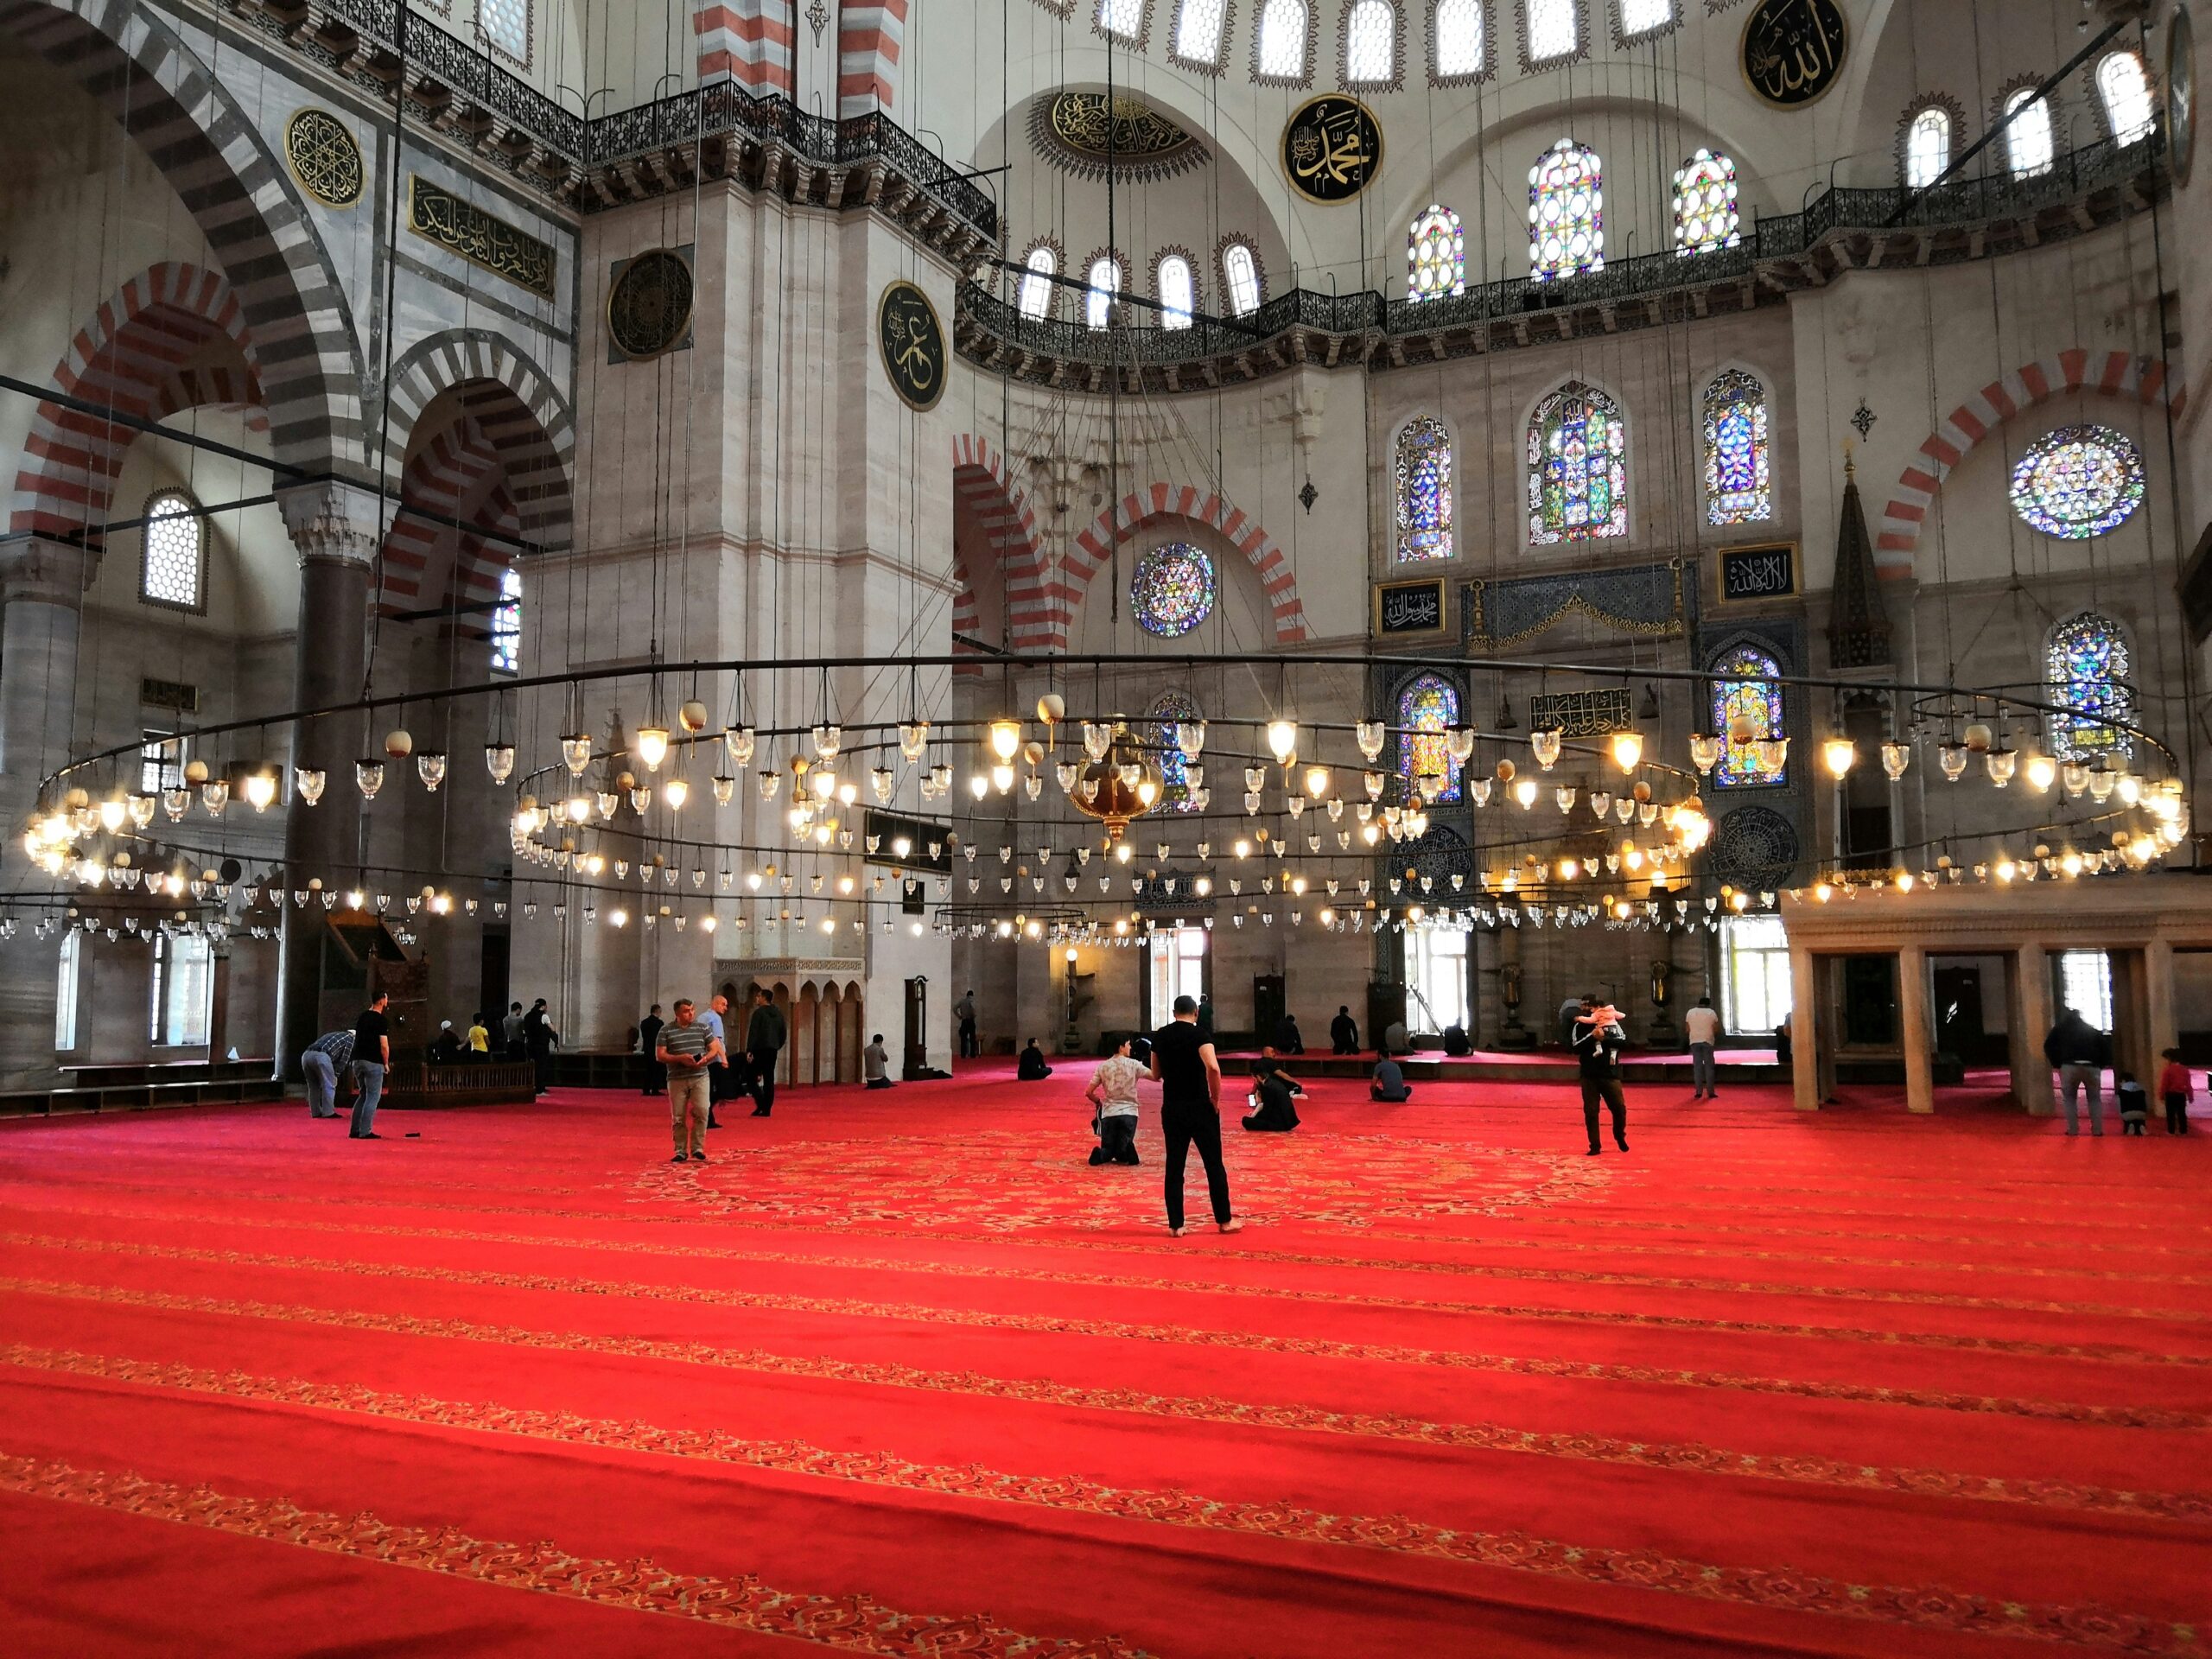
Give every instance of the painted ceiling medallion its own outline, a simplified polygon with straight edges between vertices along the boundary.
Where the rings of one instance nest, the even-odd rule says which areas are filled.
[[[1106,93],[1064,90],[1038,98],[1032,105],[1030,126],[1033,143],[1046,161],[1078,177],[1100,178],[1110,171],[1122,177],[1145,180],[1167,178],[1205,164],[1208,154],[1198,138],[1137,98],[1116,95],[1109,120]]]
[[[360,200],[365,187],[365,168],[361,152],[350,130],[334,116],[319,108],[308,107],[298,111],[290,119],[285,130],[285,155],[296,179],[311,194],[332,207],[350,207]]]

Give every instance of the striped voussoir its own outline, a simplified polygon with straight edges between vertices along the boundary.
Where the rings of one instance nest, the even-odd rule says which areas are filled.
[[[1259,573],[1269,606],[1277,646],[1301,644],[1308,639],[1308,626],[1290,562],[1261,524],[1217,495],[1190,486],[1159,482],[1128,495],[1076,537],[1056,584],[1049,588],[1042,601],[1057,642],[1065,642],[1077,606],[1097,571],[1109,563],[1115,547],[1143,527],[1167,518],[1207,526],[1227,538]]]
[[[80,85],[120,121],[181,199],[227,276],[254,348],[251,361],[269,413],[271,445],[278,460],[316,473],[360,465],[360,360],[352,321],[335,271],[288,175],[251,118],[158,11],[131,0],[0,0],[0,27]]]
[[[842,119],[893,109],[895,99],[904,32],[908,10],[907,0],[848,0],[839,11],[838,114]]]
[[[552,378],[513,343],[487,329],[458,329],[435,334],[410,347],[392,369],[385,467],[388,476],[404,476],[406,458],[423,413],[442,393],[455,391],[461,412],[481,431],[505,467],[505,486],[518,516],[519,534],[547,551],[566,551],[573,535],[573,499],[569,479],[575,442],[572,410]]]
[[[952,449],[957,540],[979,540],[990,552],[990,571],[1003,598],[1010,648],[1017,652],[1052,650],[1058,639],[1042,617],[1046,566],[1033,509],[997,448],[981,435],[962,435],[954,437]],[[981,625],[971,582],[967,596],[969,629]],[[955,630],[963,630],[956,613]]]
[[[961,644],[961,639],[975,639],[980,626],[980,613],[976,596],[969,580],[965,561],[956,552],[953,565],[955,587],[951,625],[956,638],[953,646],[954,655],[973,658],[978,655],[974,646]],[[955,674],[966,676],[981,674],[980,665],[972,662],[956,667]]]
[[[1928,512],[1952,470],[2007,419],[2059,396],[2079,392],[2108,396],[2150,406],[2169,402],[2177,414],[2185,400],[2185,389],[2169,383],[2164,365],[2153,359],[2128,353],[2075,348],[2057,353],[2005,376],[1955,409],[1925,441],[1902,474],[1884,513],[1876,544],[1877,568],[1885,580],[1910,577]]]
[[[698,76],[702,85],[728,79],[754,96],[793,95],[793,10],[761,0],[715,0],[693,6],[693,25],[696,44]]]
[[[435,520],[403,513],[396,517],[384,546],[380,602],[394,610],[430,602],[463,603],[496,600],[512,550]],[[434,435],[419,448],[401,482],[401,501],[509,537],[521,536],[521,522],[499,452],[474,420],[465,416],[450,428]]]

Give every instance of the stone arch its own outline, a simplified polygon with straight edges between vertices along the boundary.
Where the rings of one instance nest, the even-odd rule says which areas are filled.
[[[360,463],[360,362],[352,318],[334,266],[285,170],[253,122],[158,10],[126,0],[0,0],[1,27],[102,103],[168,178],[232,280],[246,332],[256,344],[276,459],[314,472]]]
[[[382,551],[379,601],[390,608],[490,601],[498,598],[501,576],[510,563],[512,549],[451,524],[404,512],[395,516]],[[521,537],[521,519],[499,452],[474,420],[465,416],[453,427],[433,434],[416,452],[401,480],[400,501],[499,536]]]
[[[970,524],[994,556],[991,573],[1002,598],[1011,649],[1019,652],[1052,649],[1058,640],[1045,620],[1046,562],[1033,506],[995,447],[981,435],[960,435],[953,438],[952,451],[956,520]],[[973,570],[966,574],[971,628],[981,624]]]
[[[257,354],[240,298],[220,275],[186,263],[163,261],[125,282],[77,333],[52,377],[52,390],[134,420],[155,420],[205,403],[260,402]],[[46,398],[35,411],[14,488],[10,529],[62,536],[97,532],[108,512],[112,486],[138,429]],[[195,365],[192,359],[235,351],[238,365]]]
[[[956,551],[952,571],[954,588],[951,625],[955,638],[951,652],[956,656],[971,659],[954,668],[955,675],[968,677],[980,675],[981,666],[975,659],[980,654],[976,647],[963,641],[976,639],[980,625],[980,609],[964,560]]]
[[[571,543],[575,520],[571,485],[575,443],[574,412],[553,378],[514,343],[489,329],[470,328],[445,331],[416,343],[393,366],[391,385],[391,421],[384,455],[385,474],[404,477],[408,452],[417,446],[422,416],[442,394],[454,391],[499,455],[506,473],[507,488],[521,517],[522,535],[548,551],[565,551]]]
[[[2008,419],[2056,397],[2073,392],[2096,393],[2151,406],[2167,404],[2177,415],[2185,401],[2185,388],[2169,385],[2164,365],[2153,359],[2122,353],[2074,348],[2033,362],[1986,386],[1957,408],[1923,442],[1902,473],[1883,516],[1876,541],[1877,572],[1885,580],[1912,576],[1919,542],[1929,508],[1953,470]]]
[[[1059,581],[1043,595],[1044,614],[1055,645],[1064,647],[1077,606],[1097,571],[1109,562],[1114,548],[1137,531],[1164,518],[1178,518],[1217,531],[1242,552],[1261,577],[1272,616],[1276,646],[1305,643],[1309,632],[1294,570],[1287,556],[1262,525],[1219,496],[1191,486],[1157,482],[1129,494],[1075,538]]]

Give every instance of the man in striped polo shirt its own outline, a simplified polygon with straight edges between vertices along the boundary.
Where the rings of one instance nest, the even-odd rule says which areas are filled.
[[[674,1020],[658,1033],[654,1058],[666,1069],[674,1146],[671,1162],[707,1161],[702,1145],[709,1111],[709,1066],[726,1061],[721,1045],[708,1026],[697,1020],[696,1006],[690,999],[678,999],[674,1006]]]

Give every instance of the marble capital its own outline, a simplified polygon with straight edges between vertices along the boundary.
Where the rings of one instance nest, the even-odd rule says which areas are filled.
[[[100,555],[96,549],[72,543],[35,536],[0,543],[0,592],[9,601],[22,599],[78,607],[97,571]]]
[[[369,566],[373,562],[379,544],[384,521],[390,517],[391,502],[380,503],[375,492],[340,480],[326,480],[286,487],[277,492],[277,505],[300,559]]]

